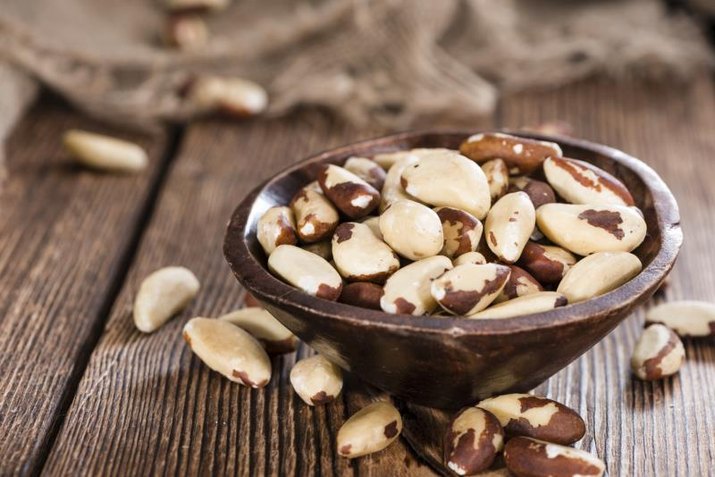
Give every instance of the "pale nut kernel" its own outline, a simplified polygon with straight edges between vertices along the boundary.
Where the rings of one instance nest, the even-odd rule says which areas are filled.
[[[466,264],[455,267],[432,281],[431,290],[432,298],[446,311],[455,315],[467,316],[478,312],[490,305],[501,292],[509,277],[510,271],[509,267],[499,264],[490,263],[482,265]]]
[[[332,260],[332,244],[330,240],[325,240],[317,242],[302,245],[299,247],[302,249],[315,254],[328,261]]]
[[[546,440],[553,443],[566,445],[577,441],[582,438],[585,433],[585,424],[582,418],[572,409],[548,398],[526,394],[513,393],[489,398],[479,402],[476,406],[490,412],[497,418],[508,436],[522,436]]]
[[[521,191],[527,194],[532,202],[536,210],[542,205],[556,202],[556,196],[554,191],[548,183],[523,176],[519,176],[510,179],[509,187],[507,192],[509,193]]]
[[[522,268],[514,265],[509,265],[511,272],[509,277],[501,293],[494,302],[499,303],[519,297],[543,291],[543,287],[535,278]]]
[[[191,12],[200,13],[208,11],[225,9],[224,8],[228,5],[230,0],[164,0],[165,7],[170,11],[175,12],[173,11]]]
[[[386,172],[381,166],[371,159],[360,157],[349,157],[344,165],[344,168],[359,177],[379,191],[383,188],[386,176]]]
[[[461,410],[453,417],[448,426],[444,441],[444,461],[448,468],[458,475],[472,475],[485,470],[491,466],[498,452],[502,450],[504,442],[504,432],[497,418],[489,412],[475,407],[466,407]]]
[[[208,367],[224,376],[230,380],[254,388],[263,388],[269,381],[271,377],[271,362],[266,352],[259,342],[246,331],[224,320],[197,317],[188,321],[184,327],[183,336],[190,348]]]
[[[338,226],[332,238],[332,254],[338,272],[349,281],[364,281],[382,283],[393,273],[400,268],[400,262],[396,253],[384,242],[376,237],[368,226],[361,223],[351,222],[345,222]]]
[[[511,175],[530,174],[540,166],[547,157],[553,156],[558,157],[562,156],[561,148],[556,143],[541,141],[499,133],[482,133],[471,136],[460,145],[460,153],[480,164],[492,159],[501,158],[506,162]]]
[[[369,309],[381,310],[380,301],[384,293],[383,286],[374,283],[366,282],[354,282],[349,283],[344,286],[338,301],[342,303]]]
[[[379,216],[371,216],[361,219],[361,223],[369,227],[373,233],[379,240],[384,241],[383,238],[382,233],[379,226],[380,218]]]
[[[337,271],[324,259],[317,255],[292,245],[279,245],[269,257],[268,264],[270,271],[295,287],[311,295],[328,300],[336,301],[339,296],[342,288],[342,279]]]
[[[505,446],[504,459],[508,469],[515,477],[601,477],[605,470],[605,464],[599,459],[586,451],[525,437],[517,437],[509,440]]]
[[[511,299],[489,307],[478,313],[469,316],[469,318],[476,319],[500,319],[543,312],[567,305],[567,300],[564,295],[556,292],[545,291],[530,294]]]
[[[403,267],[392,275],[387,281],[384,287],[384,294],[379,301],[383,311],[394,314],[402,314],[421,315],[428,314],[436,308],[437,304],[431,293],[431,286],[432,280],[441,275],[447,270],[452,269],[452,263],[446,256],[433,256],[410,264]]]
[[[442,225],[444,240],[444,245],[440,253],[448,257],[454,258],[464,254],[475,251],[481,238],[483,229],[483,225],[478,219],[468,212],[450,207],[439,207],[434,209],[441,221]]]
[[[259,307],[248,307],[223,315],[217,319],[226,321],[237,326],[246,331],[259,341],[269,354],[282,354],[292,352],[297,348],[299,341],[297,337],[266,310]]]
[[[380,204],[380,192],[356,175],[346,169],[336,165],[331,164],[323,166],[318,175],[318,181],[324,193],[333,203],[337,208],[350,218],[359,218],[369,214]]]
[[[582,259],[570,268],[558,286],[557,291],[565,296],[570,304],[577,303],[604,294],[617,288],[627,282],[640,273],[642,266],[641,262],[635,255],[625,252],[598,252]]]
[[[509,171],[504,160],[500,159],[492,159],[482,164],[481,167],[487,179],[489,186],[492,203],[494,202],[506,194],[509,187]]]
[[[203,76],[196,79],[190,84],[187,96],[188,101],[194,104],[198,109],[211,112],[216,111],[232,117],[242,118],[254,116],[264,111],[268,103],[268,96],[265,90],[258,84],[245,79],[232,77]]]
[[[395,407],[388,402],[380,401],[367,406],[351,416],[339,429],[337,437],[337,449],[340,456],[350,458],[354,458],[383,450],[393,442],[400,434],[403,426],[401,416]]]
[[[297,362],[290,371],[290,381],[292,386],[295,391],[304,402],[310,406],[321,405],[331,402],[340,394],[343,384],[342,370],[322,355],[316,355],[309,358],[303,359]]]
[[[508,263],[515,263],[519,258],[534,229],[536,214],[532,203],[527,194],[523,192],[514,192],[504,196],[496,202],[489,212],[485,224],[485,236],[487,244],[492,252],[502,261]]]
[[[529,241],[524,248],[520,257],[518,263],[540,282],[546,284],[556,284],[560,282],[563,277],[568,271],[577,261],[576,257],[566,250],[560,247],[547,245],[542,245],[532,241]]]
[[[296,231],[301,240],[308,243],[317,242],[331,237],[339,221],[339,214],[333,205],[322,193],[317,191],[309,184],[298,191],[291,201],[290,205],[295,215]]]
[[[698,337],[715,336],[715,304],[702,301],[685,300],[666,303],[656,306],[647,311],[645,320],[646,324],[660,323],[670,328],[682,337]]]
[[[292,211],[289,207],[281,206],[275,206],[270,208],[262,215],[257,224],[256,236],[266,254],[269,255],[274,251],[277,246],[284,244],[295,245],[297,240],[294,215]]]
[[[467,211],[478,219],[483,219],[486,215],[491,204],[489,188],[486,177],[480,167],[473,162],[458,153],[451,151],[434,151],[430,153],[422,154],[416,162],[404,168],[401,177],[401,184],[405,192],[422,202],[436,206],[447,206]]]
[[[418,161],[418,157],[413,154],[405,154],[398,159],[388,170],[383,187],[381,191],[381,200],[378,212],[382,213],[395,202],[399,200],[416,200],[405,192],[401,184],[401,175],[405,168]]]
[[[396,252],[400,255],[411,260],[418,260],[439,254],[442,249],[444,242],[442,223],[437,213],[428,207],[413,201],[405,200],[399,200],[391,205],[380,217],[379,225],[384,241]]]
[[[605,171],[587,162],[571,159],[554,157],[546,159],[543,166],[546,177],[549,183],[563,199],[574,204],[611,205],[631,206],[635,205],[634,199],[624,184],[619,180]]]
[[[417,158],[421,155],[433,151],[450,151],[449,149],[439,148],[417,148],[409,150],[403,150],[392,152],[377,154],[371,159],[386,171],[388,171],[397,163],[408,157]]]
[[[455,267],[461,265],[469,263],[479,265],[487,263],[486,258],[481,253],[474,251],[476,252],[469,252],[461,255],[453,260],[453,264]]]
[[[136,296],[133,309],[134,323],[139,330],[145,333],[151,333],[160,327],[172,317],[184,309],[197,293],[200,287],[199,281],[191,271],[183,267],[172,266],[159,269],[145,278],[142,282]]]
[[[661,324],[652,324],[645,329],[635,346],[631,359],[631,368],[633,372],[639,379],[648,381],[661,379],[676,374],[679,370],[685,358],[685,353],[683,345],[677,334],[669,328]]]
[[[137,144],[103,135],[79,130],[68,130],[63,137],[63,146],[79,163],[92,168],[103,171],[125,173],[133,173],[138,172],[146,168],[148,161],[146,152]]]
[[[209,36],[208,29],[205,22],[200,16],[187,14],[173,14],[168,17],[163,36],[164,43],[168,46],[188,51],[191,50],[196,50],[206,45]]]
[[[554,243],[576,254],[584,256],[596,252],[630,252],[640,245],[646,236],[647,226],[643,217],[636,208],[611,205],[607,206],[577,205],[557,203],[542,205],[536,212],[536,218],[539,229]]]

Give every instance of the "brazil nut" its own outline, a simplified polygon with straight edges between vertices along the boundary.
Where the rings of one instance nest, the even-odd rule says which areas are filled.
[[[524,248],[520,257],[518,263],[539,281],[544,284],[555,284],[559,283],[568,270],[577,262],[576,257],[566,250],[560,247],[547,245],[542,245],[532,241],[529,241]]]
[[[432,297],[446,311],[453,314],[464,316],[476,313],[487,307],[501,292],[509,278],[510,270],[508,266],[490,263],[482,265],[466,264],[455,267],[432,281],[431,288]]]
[[[326,404],[335,400],[342,390],[343,384],[342,370],[322,355],[316,355],[301,360],[296,363],[291,370],[289,378],[293,388],[300,398],[310,406]]]
[[[454,258],[466,253],[475,251],[477,247],[482,234],[483,228],[482,224],[477,218],[465,211],[449,207],[439,207],[434,209],[441,221],[442,225],[444,240],[444,245],[440,253],[448,257]]]
[[[384,241],[396,252],[400,255],[411,260],[418,260],[439,254],[444,244],[444,239],[442,223],[437,213],[428,207],[413,201],[405,200],[399,200],[391,205],[380,217],[379,225]]]
[[[296,227],[296,231],[301,240],[307,243],[311,243],[330,238],[339,221],[339,216],[337,211],[330,201],[324,196],[322,192],[316,191],[313,186],[309,185],[302,188],[293,198],[291,202],[291,207],[295,215]]]
[[[520,176],[510,179],[508,193],[521,191],[527,194],[537,210],[542,205],[556,202],[556,196],[554,190],[548,183],[544,182],[524,176]]]
[[[322,168],[318,176],[318,181],[324,193],[333,203],[337,208],[350,218],[359,218],[367,215],[375,209],[380,203],[380,192],[355,174],[337,165],[330,164]]]
[[[300,289],[309,294],[325,299],[335,301],[339,297],[342,287],[342,279],[338,272],[324,259],[317,255],[292,245],[279,245],[269,257],[268,262],[269,269],[284,280],[295,287]]]
[[[481,167],[487,179],[489,187],[492,202],[494,202],[506,194],[509,187],[509,171],[504,160],[497,158],[488,161],[482,164]]]
[[[367,406],[351,416],[340,428],[337,435],[337,448],[339,456],[353,458],[380,451],[390,445],[401,433],[403,425],[401,417],[396,408],[388,402],[380,401]]]
[[[587,162],[560,157],[551,157],[546,159],[543,166],[544,172],[549,183],[563,199],[574,204],[609,205],[631,206],[635,205],[632,195],[621,181],[605,171]]]
[[[296,336],[266,310],[259,307],[247,307],[221,316],[217,319],[231,323],[246,331],[259,341],[269,354],[280,354],[292,352],[296,349],[299,342]]]
[[[295,221],[293,212],[289,207],[283,206],[276,206],[270,208],[262,215],[257,224],[257,239],[265,251],[266,255],[270,255],[277,246],[283,244],[295,245],[297,242],[297,237],[295,229]]]
[[[489,319],[496,319],[509,318],[517,316],[545,312],[568,304],[565,296],[557,292],[547,291],[542,292],[532,293],[505,301],[489,307],[478,313],[469,316],[469,318],[476,319],[488,318]]]
[[[631,359],[631,368],[633,372],[639,379],[649,381],[661,379],[676,374],[679,370],[685,357],[684,347],[678,335],[671,329],[661,324],[656,323],[649,326],[644,330],[635,347]]]
[[[368,309],[381,310],[380,301],[384,293],[383,286],[369,282],[353,282],[345,285],[338,300],[339,302]]]
[[[385,181],[386,173],[384,169],[374,161],[370,159],[361,157],[349,157],[343,167],[362,179],[373,187],[378,191],[382,190]]]
[[[490,249],[499,259],[507,263],[513,263],[517,261],[530,237],[535,225],[535,211],[532,203],[527,195],[523,192],[514,192],[504,196],[496,202],[489,212],[485,224],[485,238]]]
[[[492,465],[497,453],[503,449],[504,435],[502,428],[496,417],[489,412],[476,407],[467,407],[458,412],[450,422],[444,440],[444,461],[448,468],[458,475],[472,475],[487,469]]]
[[[561,148],[556,143],[519,137],[501,133],[482,133],[471,136],[460,145],[460,153],[480,164],[489,160],[497,158],[503,159],[507,165],[511,175],[530,174],[538,168],[547,157],[553,156],[558,157],[562,156]]]
[[[479,265],[487,263],[486,259],[483,254],[479,252],[473,251],[475,252],[468,252],[457,257],[453,259],[453,264],[455,267],[461,265],[469,263],[475,264]]]
[[[505,446],[504,459],[508,470],[516,477],[601,477],[605,470],[605,464],[598,458],[587,452],[569,447],[525,437],[517,437],[509,440]]]
[[[435,256],[417,261],[401,268],[388,279],[384,287],[384,294],[379,301],[383,311],[394,314],[402,314],[421,315],[429,313],[435,309],[437,304],[431,292],[431,281],[452,268],[452,263],[446,256]]]
[[[497,303],[513,299],[522,296],[543,291],[543,287],[535,278],[522,268],[511,264],[509,267],[511,271],[510,275],[501,293],[496,300]]]
[[[577,303],[606,293],[624,284],[637,275],[642,270],[642,265],[638,257],[630,253],[624,252],[598,252],[582,259],[571,267],[559,284],[557,291],[567,297],[569,303]]]
[[[652,308],[646,313],[646,324],[660,323],[666,325],[682,337],[698,337],[715,336],[715,304],[702,301],[687,300],[665,303]]]
[[[376,237],[368,226],[361,223],[351,222],[341,223],[336,229],[332,241],[332,255],[338,272],[349,281],[364,281],[382,283],[400,267],[400,261],[396,253],[384,242]]]

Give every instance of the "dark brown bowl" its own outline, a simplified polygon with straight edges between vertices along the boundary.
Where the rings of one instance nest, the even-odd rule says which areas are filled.
[[[523,136],[559,142],[566,156],[591,162],[618,177],[627,185],[644,214],[648,229],[647,238],[635,252],[645,266],[639,275],[616,290],[591,300],[546,312],[500,320],[394,315],[315,298],[292,287],[270,274],[266,267],[266,257],[255,236],[256,224],[261,214],[271,206],[287,204],[298,189],[314,179],[319,165],[326,163],[341,163],[351,155],[372,157],[376,153],[422,147],[444,147],[456,149],[465,138],[478,131],[441,131],[437,132],[408,132],[360,142],[323,152],[291,166],[251,192],[236,209],[228,226],[224,246],[225,257],[237,278],[276,318],[317,351],[366,381],[396,396],[418,404],[443,408],[456,408],[497,393],[528,391],[537,386],[585,352],[606,335],[637,306],[653,294],[674,264],[682,242],[678,206],[668,187],[652,169],[639,160],[613,148],[571,138],[559,138],[519,133]]]

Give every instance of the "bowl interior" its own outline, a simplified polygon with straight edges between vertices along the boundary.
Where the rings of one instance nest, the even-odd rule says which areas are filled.
[[[378,153],[425,147],[442,147],[456,149],[465,138],[479,131],[447,131],[443,132],[410,132],[361,142],[323,152],[298,163],[280,173],[250,193],[235,212],[226,235],[225,254],[235,273],[244,286],[259,297],[268,297],[277,302],[288,301],[307,310],[330,314],[345,320],[370,321],[374,324],[423,331],[448,330],[452,333],[508,333],[546,326],[556,326],[587,318],[609,307],[626,306],[642,294],[652,289],[663,279],[672,266],[682,241],[677,204],[667,187],[654,171],[641,161],[613,148],[576,139],[509,132],[525,137],[554,141],[560,144],[565,156],[590,162],[617,177],[629,188],[646,221],[648,230],[645,240],[634,252],[642,261],[644,268],[638,276],[617,289],[594,299],[541,313],[500,320],[478,319],[465,320],[459,317],[416,317],[408,315],[392,315],[319,299],[300,292],[271,275],[267,269],[267,259],[255,235],[257,221],[268,208],[277,205],[286,205],[299,189],[316,178],[319,167],[326,163],[342,164],[349,156],[372,156]]]

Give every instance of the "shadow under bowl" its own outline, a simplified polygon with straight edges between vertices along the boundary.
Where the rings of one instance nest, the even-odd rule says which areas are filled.
[[[655,292],[674,264],[682,242],[678,206],[668,187],[651,168],[639,160],[613,148],[576,139],[519,133],[512,134],[560,143],[565,156],[590,162],[619,178],[629,188],[645,218],[648,230],[644,241],[634,252],[644,264],[643,272],[619,288],[596,298],[545,312],[505,319],[468,319],[453,317],[394,315],[316,298],[290,286],[268,272],[266,257],[255,235],[258,218],[271,206],[288,204],[297,190],[315,179],[321,165],[327,163],[341,164],[350,156],[370,157],[378,153],[424,147],[443,147],[457,149],[462,140],[479,131],[433,131],[402,133],[360,142],[326,151],[293,165],[253,190],[236,208],[226,231],[224,254],[237,279],[251,293],[283,324],[317,351],[369,383],[395,396],[417,404],[441,408],[457,408],[495,394],[511,392],[525,392],[537,386],[587,351],[619,324],[634,308],[645,301]]]

